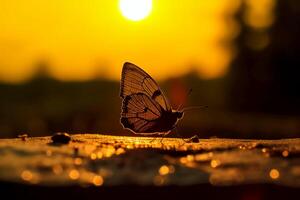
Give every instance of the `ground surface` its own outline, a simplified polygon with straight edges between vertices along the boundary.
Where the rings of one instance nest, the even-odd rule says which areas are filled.
[[[234,186],[252,184],[265,184],[296,188],[300,186],[300,139],[266,140],[205,139],[195,140],[186,142],[181,139],[165,138],[161,142],[161,138],[108,136],[93,134],[71,135],[71,143],[64,145],[53,144],[50,137],[43,137],[7,139],[0,139],[0,179],[1,183],[58,187],[63,186],[120,186],[125,185],[148,186],[193,186],[201,184],[207,184],[217,186]]]

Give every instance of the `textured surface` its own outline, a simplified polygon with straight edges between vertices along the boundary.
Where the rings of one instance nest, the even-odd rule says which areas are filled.
[[[45,137],[6,139],[0,139],[0,181],[18,183],[53,186],[77,185],[82,186],[90,185],[99,186],[105,185],[109,186],[134,185],[150,186],[155,185],[182,185],[189,186],[209,183],[215,185],[265,184],[265,183],[285,186],[300,187],[300,139],[266,140],[205,139],[201,139],[197,143],[185,142],[181,139],[166,138],[132,137],[109,136],[94,134],[82,134],[78,135],[71,135],[71,143],[64,145],[53,145],[50,137]]]

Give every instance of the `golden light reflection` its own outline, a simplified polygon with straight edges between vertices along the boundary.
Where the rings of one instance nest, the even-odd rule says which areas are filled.
[[[92,181],[95,186],[99,186],[103,185],[104,181],[102,177],[103,176],[97,175],[95,176],[94,176]]]
[[[97,158],[97,154],[95,153],[91,153],[90,156],[91,160],[96,160]]]
[[[57,164],[53,166],[52,169],[53,173],[57,175],[62,173],[63,171],[63,169],[61,165]]]
[[[222,163],[218,160],[213,159],[213,161],[212,159],[210,164],[212,168],[216,168],[217,167]]]
[[[188,162],[190,162],[194,161],[194,155],[187,155],[187,157],[186,157]]]
[[[119,155],[125,153],[125,152],[124,148],[118,148],[116,151],[116,155]]]
[[[188,161],[186,157],[182,157],[178,160],[183,164],[186,164]]]
[[[28,170],[24,170],[21,174],[21,178],[26,181],[31,181],[33,177],[33,176],[32,172]]]
[[[172,165],[162,165],[159,169],[158,171],[161,176],[167,175],[170,174],[175,173],[175,167]]]
[[[280,176],[280,172],[276,169],[271,169],[269,173],[270,178],[274,179],[278,179]]]
[[[127,145],[126,148],[129,149],[134,149],[134,146],[132,145]]]
[[[74,164],[77,165],[81,165],[83,161],[81,158],[75,158],[74,160]]]
[[[164,165],[160,167],[159,170],[159,174],[162,175],[166,175],[170,173],[170,170],[168,166]]]
[[[262,148],[261,150],[264,156],[266,157],[270,157],[270,150],[266,148]]]
[[[282,156],[284,157],[288,157],[289,155],[289,151],[285,150],[282,152]]]
[[[103,158],[103,154],[100,150],[98,153],[97,151],[97,157],[98,159],[102,159]]]
[[[96,148],[96,146],[94,145],[85,145],[84,148],[85,153],[87,154],[91,154]]]
[[[104,153],[103,151],[104,157],[108,157],[106,158],[113,156],[114,155],[116,151],[114,147],[110,146],[109,148],[105,149]]]
[[[187,146],[184,146],[182,145],[178,147],[179,149],[179,150],[183,151],[187,151],[188,147],[187,149]]]
[[[209,153],[200,154],[196,154],[195,156],[195,160],[198,161],[206,161],[212,158],[213,154],[213,152],[209,152]]]
[[[80,176],[80,174],[78,170],[74,169],[70,171],[69,174],[70,179],[75,180],[77,180]]]

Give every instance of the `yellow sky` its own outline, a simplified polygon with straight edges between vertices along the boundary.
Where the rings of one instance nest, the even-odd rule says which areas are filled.
[[[22,81],[29,77],[35,69],[34,63],[42,59],[47,60],[51,66],[50,70],[52,75],[62,80],[86,80],[94,77],[96,73],[100,72],[113,79],[119,79],[122,65],[126,61],[132,62],[142,67],[157,79],[183,74],[196,66],[200,74],[206,78],[213,78],[221,76],[225,73],[231,58],[231,51],[219,43],[221,39],[229,37],[233,34],[233,29],[224,21],[223,14],[232,12],[236,7],[238,0],[189,0],[185,1],[177,0],[153,0],[152,12],[146,19],[137,22],[131,21],[123,17],[120,11],[117,0],[53,0],[49,1],[33,0],[0,0],[0,79],[12,82]]]

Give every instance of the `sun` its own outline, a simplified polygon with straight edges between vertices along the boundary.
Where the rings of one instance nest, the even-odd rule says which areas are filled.
[[[152,0],[120,0],[119,4],[122,15],[127,18],[133,21],[138,21],[143,19],[149,15],[151,11],[152,7]]]

